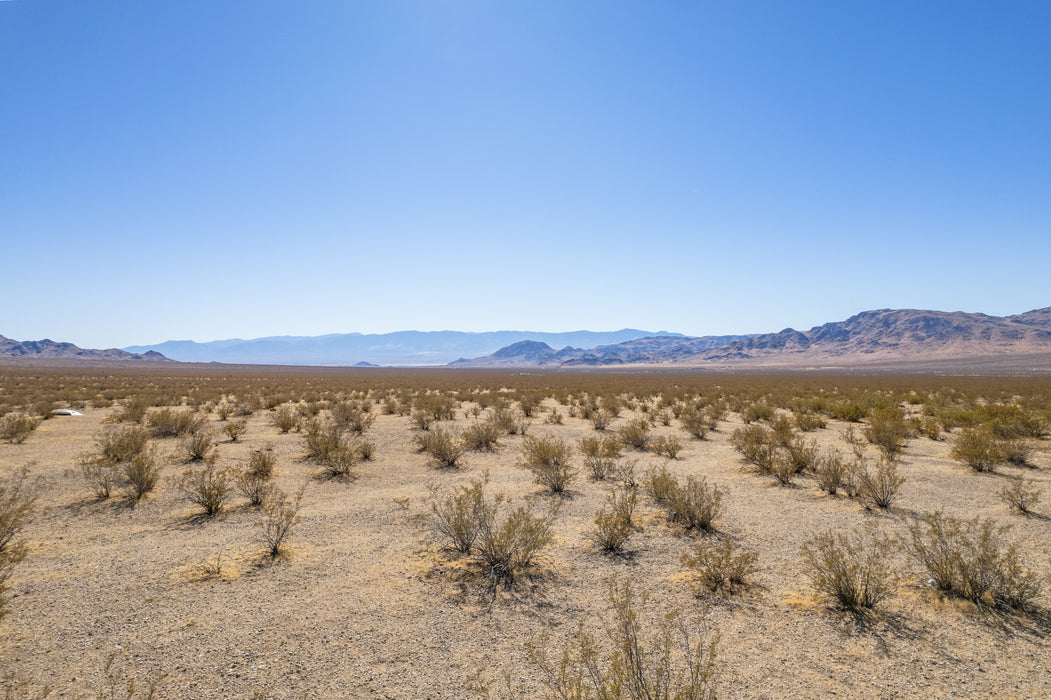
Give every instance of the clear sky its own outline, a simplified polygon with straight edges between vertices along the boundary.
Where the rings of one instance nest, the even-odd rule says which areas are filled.
[[[917,308],[1008,315],[1051,304],[1051,7],[1046,0],[931,1],[384,0],[0,0],[0,334],[23,341],[48,337],[92,347],[243,337],[407,330],[610,330],[627,327],[705,335],[803,329],[874,308]]]

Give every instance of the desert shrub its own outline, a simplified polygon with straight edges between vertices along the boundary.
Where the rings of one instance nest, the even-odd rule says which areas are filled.
[[[721,515],[723,491],[717,487],[709,484],[705,478],[688,476],[684,485],[676,484],[664,504],[671,520],[688,530],[712,531],[714,521]]]
[[[368,440],[360,439],[355,442],[355,447],[359,457],[363,461],[370,461],[375,457],[376,447],[375,443]]]
[[[201,429],[204,423],[204,418],[195,412],[163,408],[150,412],[146,417],[146,422],[154,438],[175,437],[195,432]]]
[[[16,565],[23,561],[27,553],[25,545],[17,539],[34,514],[42,485],[39,480],[31,478],[28,468],[24,468],[12,477],[0,481],[0,619],[8,613],[7,583]]]
[[[682,443],[676,438],[662,435],[654,439],[649,445],[649,449],[659,456],[665,457],[669,459],[675,459],[683,447]]]
[[[416,409],[413,409],[410,415],[411,422],[416,429],[423,431],[428,431],[433,423],[434,421],[433,416],[428,412]]]
[[[114,465],[100,463],[91,459],[81,463],[82,476],[98,500],[105,500],[111,497],[113,491],[121,482],[120,472]]]
[[[466,449],[476,451],[493,451],[498,444],[498,440],[504,432],[496,422],[491,420],[473,423],[462,430],[462,440]]]
[[[437,393],[428,393],[416,397],[413,403],[414,413],[422,413],[428,416],[433,421],[453,420],[455,416],[455,411],[457,403],[454,398],[445,394]]]
[[[485,576],[494,588],[502,583],[507,589],[512,586],[519,575],[532,564],[538,553],[553,540],[553,517],[549,515],[539,515],[521,506],[513,511],[497,526],[495,518],[483,522],[474,547],[474,556],[487,567]]]
[[[1031,607],[1042,594],[1039,577],[1024,566],[1018,546],[1008,540],[1009,525],[1000,526],[990,519],[963,520],[936,512],[918,518],[909,527],[909,535],[904,544],[937,588],[950,594],[984,605],[1024,609]]]
[[[206,430],[199,430],[189,435],[184,439],[183,444],[184,459],[188,462],[205,461],[214,461],[216,454],[213,449],[214,445],[214,438],[211,432]]]
[[[362,460],[358,445],[342,438],[336,447],[328,451],[325,457],[317,462],[321,468],[321,478],[328,479],[353,479],[356,475],[356,467]]]
[[[143,397],[134,397],[124,402],[120,410],[115,417],[119,422],[128,423],[141,423],[147,412],[150,406],[149,402]]]
[[[244,419],[227,422],[227,424],[223,426],[222,430],[229,438],[231,442],[236,442],[247,430],[247,421]]]
[[[835,495],[843,483],[847,470],[847,466],[843,461],[842,456],[838,451],[831,449],[818,461],[814,471],[819,488],[831,495]]]
[[[815,535],[804,543],[800,550],[804,571],[815,591],[833,601],[840,607],[853,612],[862,612],[872,609],[892,594],[894,583],[894,576],[889,554],[893,550],[888,539],[874,531],[853,530],[850,534],[829,530]]]
[[[869,469],[866,463],[862,461],[858,462],[854,471],[857,493],[860,499],[868,506],[872,506],[884,509],[889,508],[896,497],[898,489],[905,481],[905,477],[898,474],[896,462],[883,458],[878,462],[874,471]]]
[[[425,432],[416,436],[415,441],[419,450],[429,455],[440,467],[449,468],[456,467],[458,462],[467,449],[462,439],[452,432],[439,428],[432,431]]]
[[[1002,501],[1022,513],[1028,514],[1041,498],[1042,492],[1033,481],[1018,479],[1011,479],[999,490],[998,494]]]
[[[771,472],[776,454],[776,448],[770,430],[760,425],[748,425],[734,431],[730,440],[732,447],[743,456],[746,461],[756,466],[761,472],[766,473]]]
[[[637,459],[630,459],[622,461],[618,460],[613,469],[613,479],[626,488],[635,489],[638,487],[635,471],[638,461]]]
[[[250,467],[234,474],[233,486],[241,495],[249,501],[249,505],[256,507],[263,505],[273,492],[274,486],[271,478],[264,476],[264,472],[256,471]]]
[[[484,492],[488,479],[488,474],[483,479],[473,481],[452,491],[429,486],[432,529],[456,551],[465,554],[470,553],[480,534],[487,529],[491,530],[498,506],[497,502],[486,498]]]
[[[143,450],[129,460],[120,464],[120,470],[121,486],[129,499],[138,502],[155,489],[160,479],[160,470],[154,450]]]
[[[621,442],[614,436],[609,435],[601,437],[583,437],[578,444],[583,460],[584,467],[591,479],[596,480],[606,479],[614,473],[618,461],[621,456]]]
[[[928,438],[932,440],[938,440],[940,439],[942,427],[938,420],[932,417],[927,417],[923,419],[921,426],[921,432]]]
[[[827,412],[830,417],[837,420],[856,423],[862,421],[868,414],[868,407],[862,403],[855,400],[847,399],[831,403],[827,407]]]
[[[590,413],[590,419],[596,431],[603,431],[607,429],[609,425],[615,417],[611,412],[605,409],[600,409]]]
[[[332,453],[339,449],[343,443],[343,432],[336,424],[315,419],[310,419],[303,425],[303,441],[307,451],[307,460],[319,463],[324,463]]]
[[[520,393],[518,397],[519,408],[524,416],[528,418],[532,417],[541,406],[542,400],[542,396],[534,393]]]
[[[678,479],[669,471],[666,464],[646,471],[644,479],[644,485],[647,492],[656,505],[663,506],[669,503],[675,490],[679,487]]]
[[[786,415],[780,414],[769,420],[770,431],[769,432],[770,440],[779,447],[786,447],[796,440],[796,435],[793,421]]]
[[[647,601],[636,595],[630,582],[610,581],[608,597],[611,619],[607,622],[605,638],[609,640],[608,648],[602,645],[599,638],[587,631],[583,621],[564,647],[552,659],[548,650],[549,636],[545,632],[527,645],[529,661],[540,670],[546,698],[565,700],[605,699],[646,700],[715,700],[717,679],[716,652],[717,635],[710,636],[702,625],[690,626],[678,612],[657,616],[656,628],[647,633],[645,622],[650,618],[638,612],[638,607]]]
[[[23,413],[10,413],[0,417],[0,438],[12,444],[19,444],[23,443],[39,424],[39,420]]]
[[[186,500],[201,507],[205,516],[212,517],[221,512],[233,492],[232,475],[226,470],[220,470],[215,468],[214,464],[209,464],[199,469],[191,469],[184,471],[178,482],[178,488]]]
[[[276,458],[271,445],[267,445],[265,448],[252,450],[246,462],[245,470],[256,475],[261,479],[268,480],[273,477],[276,464]]]
[[[813,469],[817,464],[819,459],[816,441],[812,440],[808,441],[800,437],[793,436],[783,448],[783,458],[794,475]]]
[[[626,447],[630,447],[634,449],[641,450],[645,449],[650,440],[650,423],[644,418],[637,418],[630,421],[619,429],[617,433],[620,440]]]
[[[129,426],[118,426],[108,427],[95,436],[95,442],[98,453],[96,460],[99,464],[112,465],[130,461],[137,455],[146,450],[150,434],[142,427],[135,425]]]
[[[277,407],[277,408],[270,417],[274,427],[283,434],[297,429],[300,425],[300,414],[293,408],[287,404]]]
[[[909,431],[902,412],[898,407],[894,406],[875,411],[869,418],[869,424],[864,433],[867,440],[878,447],[886,458],[892,459],[902,451]]]
[[[1000,457],[1003,462],[1015,466],[1022,467],[1029,466],[1033,451],[1032,445],[1028,442],[1026,438],[1018,437],[1008,437],[1002,439],[999,443],[1000,453]]]
[[[282,491],[275,489],[270,498],[263,504],[263,517],[260,522],[262,539],[269,557],[275,558],[282,553],[294,528],[300,521],[298,514],[304,490],[302,487],[294,497],[290,497]]]
[[[798,472],[795,466],[789,458],[787,453],[783,451],[776,451],[767,471],[768,474],[774,477],[777,482],[783,486],[789,486],[793,484],[793,480]]]
[[[710,417],[705,410],[698,407],[692,407],[680,413],[679,418],[682,429],[693,437],[698,440],[704,440],[711,428],[711,421]]]
[[[576,476],[576,472],[571,465],[570,460],[571,449],[565,441],[559,438],[545,438],[527,437],[522,448],[522,460],[520,466],[532,472],[536,483],[546,488],[553,494],[562,493],[568,485]]]
[[[361,435],[373,425],[375,419],[375,415],[352,402],[338,402],[329,409],[333,422],[342,430]]]
[[[216,408],[218,418],[220,422],[224,422],[228,420],[230,415],[233,411],[233,407],[229,404],[225,403],[220,403]]]
[[[987,428],[963,428],[957,437],[950,453],[951,457],[966,464],[976,471],[981,472],[992,471],[999,464],[1003,463],[1003,452],[1000,440]]]
[[[634,530],[633,515],[636,504],[637,497],[634,491],[630,489],[615,489],[607,496],[607,505],[599,511],[593,521],[595,528],[596,541],[604,552],[621,552]]]
[[[732,593],[735,586],[743,585],[746,578],[757,570],[756,562],[759,556],[754,551],[741,549],[735,546],[731,538],[727,537],[718,545],[705,541],[696,545],[692,553],[684,554],[681,559],[682,566],[695,572],[707,588],[714,592],[722,588]]]
[[[794,413],[793,420],[795,426],[799,431],[806,432],[810,432],[827,427],[825,417],[817,413]]]
[[[512,407],[503,403],[497,403],[492,408],[490,421],[497,426],[501,433],[509,435],[525,435],[527,431],[529,423],[525,416],[521,412],[516,410]]]

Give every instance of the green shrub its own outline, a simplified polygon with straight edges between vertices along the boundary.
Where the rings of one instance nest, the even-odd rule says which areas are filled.
[[[137,425],[119,426],[108,427],[94,437],[98,454],[95,460],[100,464],[113,466],[121,463],[130,461],[137,455],[145,451],[148,445],[149,433],[143,428]]]
[[[909,433],[902,411],[897,407],[888,407],[876,411],[869,417],[869,424],[864,433],[867,440],[878,447],[886,459],[893,459],[904,449],[905,441]]]
[[[0,438],[12,444],[19,444],[23,443],[39,424],[39,420],[23,413],[11,413],[2,416],[0,419]]]
[[[619,429],[617,433],[620,440],[626,447],[630,447],[639,450],[644,450],[650,440],[650,423],[644,418],[637,418],[630,421]]]
[[[272,496],[274,487],[270,477],[264,476],[264,472],[257,471],[250,467],[235,474],[233,480],[234,487],[244,498],[248,499],[250,506],[257,507],[262,505]]]
[[[751,404],[745,408],[741,415],[745,423],[751,423],[759,421],[768,421],[774,417],[774,409],[766,403],[761,402],[757,402]]]
[[[731,538],[727,537],[718,545],[705,541],[696,545],[692,553],[683,555],[681,559],[682,566],[691,570],[698,575],[705,586],[714,592],[722,588],[731,594],[736,586],[744,585],[745,579],[757,570],[756,562],[759,556],[753,551],[740,549],[735,546]]]
[[[509,589],[518,577],[531,565],[539,552],[553,540],[553,517],[535,514],[522,506],[510,513],[498,526],[495,519],[484,521],[474,546],[474,556],[487,567],[485,576],[494,588],[501,583]]]
[[[887,538],[873,531],[855,530],[849,534],[829,530],[816,535],[805,542],[800,551],[805,573],[814,589],[846,610],[857,612],[870,610],[892,594],[894,583],[893,569],[888,557],[892,549]]]
[[[466,447],[462,439],[450,431],[439,428],[432,431],[422,433],[416,436],[415,441],[419,450],[427,454],[439,465],[444,468],[451,468],[456,467],[460,459],[466,451]]]
[[[770,473],[773,467],[776,456],[776,448],[772,433],[768,428],[760,425],[748,425],[733,432],[730,441],[733,448],[742,455],[747,462],[756,466],[761,473]]]
[[[522,460],[520,466],[532,472],[536,483],[546,488],[553,494],[562,493],[577,475],[570,462],[571,447],[561,438],[545,438],[527,437],[522,448]]]
[[[909,526],[909,538],[904,542],[910,553],[923,567],[926,574],[937,588],[950,594],[984,605],[1023,609],[1031,608],[1042,593],[1039,578],[1025,567],[1018,546],[1008,540],[1009,525],[1000,526],[990,519],[961,520],[935,511],[916,520]]]
[[[285,547],[293,529],[301,521],[298,515],[304,490],[302,487],[292,499],[282,491],[275,489],[270,498],[263,504],[263,518],[260,523],[262,530],[262,539],[265,545],[268,556],[275,558],[281,554]]]
[[[670,502],[679,485],[677,478],[669,470],[665,464],[647,471],[644,480],[644,484],[648,494],[657,506],[664,506]]]
[[[228,422],[222,429],[224,433],[228,436],[231,442],[237,442],[240,437],[247,431],[247,420],[242,419]]]
[[[157,464],[156,456],[153,450],[143,450],[127,461],[120,464],[121,486],[129,499],[138,502],[155,489],[160,479],[160,468]]]
[[[465,554],[471,552],[475,542],[483,531],[492,529],[492,523],[496,516],[497,502],[486,498],[484,492],[488,479],[488,474],[483,479],[470,482],[470,484],[451,491],[431,486],[429,500],[432,516],[432,529],[456,551]]]
[[[609,435],[601,437],[583,437],[578,444],[583,460],[584,467],[591,479],[596,480],[603,480],[614,474],[618,461],[621,456],[621,442],[614,436]]]
[[[315,419],[310,419],[303,425],[303,441],[307,451],[307,460],[317,463],[324,463],[332,453],[338,450],[344,442],[343,437],[343,432],[336,424]]]
[[[688,476],[685,484],[676,486],[664,504],[671,520],[688,530],[712,531],[715,520],[721,515],[723,490],[708,483],[704,477]]]
[[[636,596],[630,581],[610,581],[608,599],[611,618],[606,625],[607,647],[581,623],[566,645],[552,658],[548,650],[550,638],[546,631],[527,645],[529,661],[540,670],[545,698],[564,700],[606,699],[623,698],[627,700],[715,700],[717,670],[716,659],[717,635],[710,635],[702,625],[689,625],[681,615],[674,613],[656,616],[656,628],[648,633],[646,621],[652,618],[637,611],[647,601]]]
[[[662,435],[654,439],[649,445],[649,449],[657,455],[671,459],[675,459],[683,447],[682,443],[676,438]]]
[[[815,468],[815,474],[819,488],[831,495],[835,495],[843,483],[848,468],[843,461],[841,453],[831,449],[820,459]]]
[[[705,410],[698,407],[692,407],[680,413],[679,418],[682,429],[693,437],[698,440],[705,440],[707,435],[711,428],[711,421],[710,417]]]
[[[888,509],[896,497],[898,489],[905,481],[905,477],[897,474],[897,466],[895,462],[884,458],[880,460],[874,471],[870,470],[865,462],[859,460],[854,471],[857,494],[866,505],[884,509]]]
[[[191,469],[184,471],[178,483],[178,487],[185,499],[194,504],[200,506],[206,516],[213,517],[222,511],[233,491],[232,476],[227,470],[217,470],[213,464],[209,464],[200,469]]]
[[[607,505],[599,511],[593,521],[595,528],[596,541],[604,552],[621,552],[634,530],[633,516],[637,497],[633,490],[627,489],[615,489],[607,496]]]
[[[339,402],[332,405],[330,412],[333,421],[341,430],[360,435],[365,433],[373,424],[376,416],[355,403],[349,402]],[[367,408],[370,404],[363,404]]]
[[[498,444],[498,440],[504,432],[496,422],[491,420],[472,423],[463,430],[462,437],[464,445],[468,450],[479,451],[493,451]]]
[[[1000,458],[1004,463],[1019,467],[1025,467],[1030,465],[1033,452],[1033,448],[1026,438],[1018,437],[1008,437],[1003,439],[999,442],[1000,454]]]
[[[793,421],[797,429],[803,432],[811,432],[826,427],[826,421],[824,417],[817,413],[795,413],[793,416]]]
[[[205,421],[204,417],[192,411],[175,410],[168,408],[162,408],[148,413],[145,420],[154,438],[176,437],[199,431],[203,426]]]
[[[951,457],[966,464],[978,472],[993,471],[997,465],[1003,463],[1004,458],[1001,442],[988,428],[964,428],[957,437],[950,453]]]
[[[1002,487],[998,493],[1002,501],[1022,513],[1027,514],[1031,513],[1033,508],[1040,500],[1042,492],[1034,482],[1021,479],[1011,479]]]
[[[141,423],[147,412],[150,406],[148,401],[142,397],[134,397],[125,401],[121,409],[115,416],[118,421],[125,423]]]

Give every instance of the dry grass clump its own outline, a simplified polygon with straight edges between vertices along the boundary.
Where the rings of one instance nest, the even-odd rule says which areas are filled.
[[[571,449],[567,443],[560,438],[545,437],[541,438],[527,437],[522,447],[522,459],[519,465],[533,473],[536,483],[546,488],[553,494],[562,493],[575,478],[576,472],[570,462]]]
[[[978,604],[1025,610],[1031,608],[1042,595],[1041,583],[1038,577],[1024,565],[1019,547],[1007,539],[1011,525],[1000,526],[990,519],[959,519],[936,511],[919,518],[909,526],[909,537],[903,542],[910,554],[923,567],[925,574],[938,589]]]
[[[870,610],[892,594],[895,577],[889,554],[893,551],[888,538],[872,530],[866,531],[856,529],[849,534],[830,530],[819,533],[805,542],[800,551],[805,572],[814,590],[844,609],[856,613]]]
[[[713,592],[722,588],[732,594],[735,586],[745,585],[746,578],[757,571],[758,554],[750,550],[743,550],[736,546],[731,537],[725,537],[719,545],[705,541],[697,544],[692,553],[684,554],[681,559],[682,566],[697,574],[704,585]]]
[[[610,618],[605,624],[605,636],[599,637],[588,631],[582,622],[563,648],[552,656],[549,651],[550,638],[546,632],[528,644],[529,660],[541,671],[545,697],[563,700],[593,698],[623,698],[627,700],[713,700],[716,696],[718,668],[716,664],[717,634],[710,635],[702,624],[691,625],[676,611],[657,616],[655,628],[647,630],[646,617],[638,609],[647,599],[637,595],[630,581],[610,581],[608,595]]]
[[[1,439],[13,444],[22,444],[37,427],[40,421],[24,413],[10,413],[0,417],[0,439]]]

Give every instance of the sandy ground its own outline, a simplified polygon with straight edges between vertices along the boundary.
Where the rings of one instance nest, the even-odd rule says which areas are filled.
[[[53,688],[53,697],[89,697],[159,678],[158,697],[468,698],[471,675],[498,678],[506,671],[527,698],[540,696],[539,675],[526,659],[525,643],[543,629],[562,640],[583,619],[599,624],[608,578],[629,576],[652,597],[643,610],[648,620],[669,609],[700,616],[719,634],[720,696],[748,698],[819,697],[1051,697],[1051,643],[1045,618],[995,615],[933,594],[899,552],[902,580],[880,614],[864,622],[826,608],[811,592],[799,561],[799,546],[816,531],[872,522],[889,532],[904,533],[904,518],[938,508],[952,514],[988,516],[1013,525],[1012,535],[1041,575],[1051,574],[1051,492],[1046,441],[1025,476],[1043,485],[1045,495],[1036,518],[1012,514],[995,495],[1007,473],[977,474],[949,459],[950,442],[910,439],[901,469],[907,479],[891,512],[869,512],[852,499],[825,496],[807,478],[786,489],[750,472],[729,445],[729,434],[740,424],[734,415],[705,441],[690,440],[674,423],[654,432],[682,437],[686,449],[667,465],[676,475],[701,474],[726,489],[726,510],[717,527],[760,555],[752,586],[733,596],[708,594],[685,574],[679,560],[701,536],[678,532],[640,492],[639,531],[630,542],[628,557],[599,553],[590,536],[591,521],[611,486],[580,477],[560,504],[554,544],[545,551],[535,573],[511,591],[490,596],[468,566],[441,551],[427,527],[427,484],[463,484],[489,470],[492,491],[507,494],[511,504],[550,502],[517,464],[522,437],[505,437],[494,453],[468,453],[459,470],[439,470],[414,449],[409,418],[381,414],[367,435],[377,446],[375,460],[361,465],[359,479],[345,482],[317,479],[297,434],[279,435],[264,410],[250,417],[248,433],[238,443],[220,442],[220,465],[238,466],[253,449],[272,443],[278,458],[278,484],[288,492],[307,484],[289,556],[271,562],[261,555],[259,513],[237,498],[229,510],[214,519],[201,519],[172,483],[185,466],[170,458],[157,494],[136,506],[93,498],[76,465],[113,409],[88,410],[83,417],[49,419],[22,445],[0,444],[0,477],[28,464],[47,481],[40,512],[24,533],[31,552],[13,574],[10,614],[0,622],[0,668],[24,681],[23,689]],[[544,424],[542,416],[532,420],[530,434],[561,436],[572,442],[595,433],[589,421],[567,417],[563,426]],[[846,451],[840,423],[809,435]],[[178,439],[155,440],[163,455],[177,453]],[[640,452],[639,471],[663,460]],[[206,574],[204,564],[219,561],[221,574]],[[468,425],[461,410],[453,428]],[[632,417],[627,411],[611,427]]]

